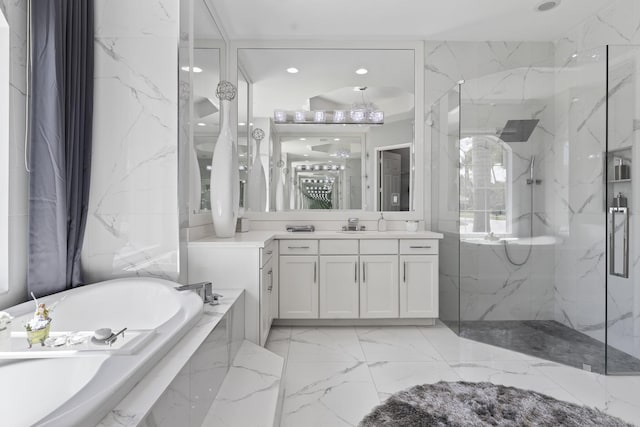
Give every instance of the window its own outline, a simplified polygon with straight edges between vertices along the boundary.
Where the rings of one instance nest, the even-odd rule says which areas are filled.
[[[487,234],[491,232],[498,235],[511,235],[511,148],[496,137],[483,135],[463,138],[460,141],[460,234]]]

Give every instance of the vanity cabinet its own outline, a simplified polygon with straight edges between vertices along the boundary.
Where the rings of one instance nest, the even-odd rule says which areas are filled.
[[[272,308],[272,299],[274,284],[274,277],[273,258],[269,258],[263,266],[261,270],[260,290],[261,294],[260,301],[260,345],[264,346],[268,337],[272,322],[274,318]]]
[[[319,311],[318,302],[318,292],[319,288],[318,279],[318,257],[305,255],[281,255],[279,264],[280,272],[279,303],[279,317],[283,319],[317,319]]]
[[[352,239],[280,240],[280,260],[279,319],[370,319],[417,318],[434,319],[438,317],[438,241],[434,239]]]
[[[333,256],[320,256],[320,271],[319,304],[320,318],[326,319],[339,318],[359,318],[359,264],[357,255],[335,255]]]
[[[213,238],[209,241],[190,242],[188,248],[188,282],[193,283],[204,281],[212,281],[215,293],[220,289],[243,289],[245,293],[245,313],[244,326],[246,339],[258,345],[264,345],[273,319],[277,317],[278,255],[277,239],[263,238],[259,240],[246,239],[245,234],[239,234],[237,238],[229,239],[217,239]]]
[[[393,318],[398,317],[399,310],[398,303],[398,255],[366,255],[360,257],[361,269],[362,273],[360,287],[360,318]]]
[[[400,271],[401,275],[400,282],[400,317],[405,318],[434,318],[438,317],[438,259],[437,255],[400,255]]]

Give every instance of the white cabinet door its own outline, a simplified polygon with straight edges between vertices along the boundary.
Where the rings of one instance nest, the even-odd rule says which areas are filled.
[[[400,317],[407,318],[437,318],[439,314],[438,305],[438,255],[407,255],[400,257]]]
[[[280,256],[280,264],[279,273],[280,277],[279,298],[280,318],[285,319],[299,319],[318,318],[318,256]]]
[[[398,255],[370,255],[360,257],[361,268],[360,287],[360,318],[389,318],[398,317],[399,312],[398,299]]]
[[[261,279],[260,288],[261,292],[260,301],[260,345],[264,346],[268,337],[271,325],[272,315],[271,305],[273,284],[273,258],[266,263],[261,271]]]
[[[359,318],[358,259],[358,255],[351,256],[320,256],[320,290],[319,302],[320,318],[328,319],[337,318]]]

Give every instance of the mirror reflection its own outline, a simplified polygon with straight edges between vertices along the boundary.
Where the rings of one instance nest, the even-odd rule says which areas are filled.
[[[320,210],[413,211],[414,129],[415,103],[415,55],[413,49],[300,49],[240,48],[238,54],[239,74],[246,77],[251,95],[248,133],[258,128],[264,132],[264,137],[259,143],[249,135],[247,151],[249,158],[245,207],[253,212],[276,211]],[[239,107],[239,116],[246,110]]]
[[[225,44],[212,16],[207,0],[197,0],[192,3],[192,11],[181,14],[181,21],[180,25],[181,39],[179,54],[179,73],[181,92],[180,116],[181,140],[188,149],[189,167],[189,204],[190,222],[194,215],[210,213],[210,170],[214,146],[219,134],[220,125],[219,102],[215,95],[216,86],[220,80],[222,53]],[[188,20],[188,16],[193,16],[193,21]]]
[[[219,80],[219,49],[203,48],[194,48],[194,57],[194,71],[192,80],[193,90],[193,120],[195,124],[193,128],[193,137],[194,147],[197,159],[197,167],[199,172],[200,190],[196,197],[194,210],[198,212],[210,211],[211,207],[210,200],[210,172],[214,146],[219,133],[219,102],[215,96],[215,88]]]

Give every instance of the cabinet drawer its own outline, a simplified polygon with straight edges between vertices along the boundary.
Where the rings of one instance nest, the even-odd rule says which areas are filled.
[[[320,240],[319,244],[320,248],[320,255],[358,255],[358,240]]]
[[[360,254],[367,255],[375,255],[382,254],[380,255],[391,254],[398,254],[398,239],[364,239],[360,241]]]
[[[318,254],[318,240],[280,240],[280,255],[313,255]]]
[[[400,254],[415,254],[434,255],[438,255],[438,240],[432,239],[401,239],[400,242]]]
[[[275,252],[276,246],[276,241],[272,240],[272,241],[268,243],[265,247],[260,249],[260,264],[261,268],[271,259]]]

